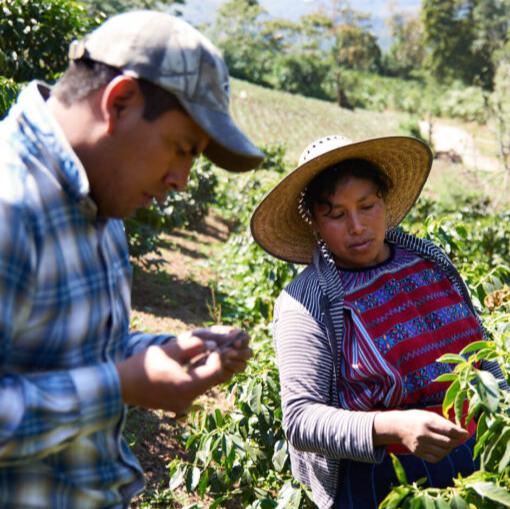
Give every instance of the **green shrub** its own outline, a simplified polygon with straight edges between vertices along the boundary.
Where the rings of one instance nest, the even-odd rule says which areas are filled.
[[[75,38],[79,38],[99,23],[100,19],[90,18],[84,6],[79,2],[71,0],[1,0],[0,5],[0,75],[12,79],[17,82],[23,82],[35,79],[51,80],[66,68],[68,60],[68,45]]]
[[[488,106],[488,94],[482,88],[473,86],[467,87],[461,87],[459,84],[447,90],[442,97],[440,104],[442,115],[447,117],[458,118],[467,121],[475,121],[479,123],[483,123],[487,121],[489,109]]]
[[[7,113],[10,108],[15,101],[21,87],[11,79],[0,76],[0,119],[4,117]]]

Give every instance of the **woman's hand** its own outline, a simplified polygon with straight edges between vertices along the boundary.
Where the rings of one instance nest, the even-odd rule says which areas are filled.
[[[377,413],[374,422],[374,445],[402,444],[413,454],[430,463],[437,463],[457,447],[466,441],[470,436],[469,432],[456,424],[433,412],[422,410],[395,410]]]

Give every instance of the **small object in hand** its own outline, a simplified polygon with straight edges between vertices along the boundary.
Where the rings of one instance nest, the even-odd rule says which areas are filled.
[[[195,357],[191,359],[188,365],[188,369],[194,368],[204,363],[207,358],[212,352],[219,351],[223,351],[234,346],[235,342],[245,337],[245,332],[241,330],[236,334],[232,338],[225,342],[220,344],[213,340],[206,340],[205,342],[206,350]]]

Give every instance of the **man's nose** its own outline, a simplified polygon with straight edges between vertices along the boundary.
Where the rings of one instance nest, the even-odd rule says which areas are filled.
[[[188,180],[193,164],[193,160],[184,162],[177,166],[172,168],[166,175],[164,181],[165,185],[168,189],[172,189],[176,191],[180,192],[184,191],[187,185]]]

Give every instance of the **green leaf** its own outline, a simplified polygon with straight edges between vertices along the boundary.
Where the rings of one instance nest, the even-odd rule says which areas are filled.
[[[457,378],[449,387],[446,392],[442,406],[443,414],[448,417],[448,412],[454,403],[455,399],[457,395],[460,390],[460,383]]]
[[[287,441],[283,439],[276,442],[272,459],[273,464],[277,472],[281,472],[283,469],[288,456],[287,451]]]
[[[457,376],[456,374],[452,373],[445,373],[438,376],[438,377],[433,380],[436,382],[450,382],[456,380]]]
[[[478,395],[481,403],[491,412],[495,412],[497,410],[499,403],[499,393],[500,391],[497,379],[489,372],[481,370],[477,374],[477,381],[474,388]]]
[[[510,439],[510,427],[506,426],[500,433],[492,433],[491,440],[490,439],[491,445],[486,447],[482,454],[484,467],[491,471],[495,469],[501,458],[507,446]]]
[[[217,426],[220,427],[223,425],[224,419],[223,421],[223,416],[221,412],[217,407],[214,412],[214,418]]]
[[[485,348],[477,352],[476,357],[479,360],[493,360],[497,358],[497,354],[494,349],[495,348]]]
[[[408,486],[395,486],[392,490],[381,503],[379,506],[379,509],[397,509],[402,506],[401,504],[411,492],[411,488]]]
[[[475,491],[480,495],[491,500],[500,504],[504,507],[510,507],[510,493],[506,489],[491,482],[478,481],[473,483],[467,483],[467,486]]]
[[[460,355],[458,354],[448,353],[441,356],[441,357],[437,359],[437,362],[448,363],[458,364],[466,362],[466,359]]]
[[[390,453],[390,455],[395,473],[398,480],[400,484],[404,485],[408,484],[407,476],[403,467],[401,463],[396,455],[392,453]]]
[[[197,467],[196,466],[191,469],[191,473],[190,476],[188,480],[188,486],[187,486],[189,491],[194,491],[198,485],[200,480],[201,474],[201,470]]]
[[[283,487],[280,492],[277,500],[278,502],[276,509],[298,509],[301,501],[301,489],[293,486],[291,482],[287,482]]]
[[[466,398],[466,391],[460,391],[456,394],[454,403],[455,419],[457,425],[461,425],[462,421],[462,418],[464,402]]]
[[[207,490],[209,478],[209,472],[208,470],[204,470],[199,482],[197,491],[200,497],[204,496]]]
[[[460,495],[456,494],[454,494],[451,501],[450,500],[450,505],[452,509],[469,509],[469,507],[467,503]]]
[[[426,509],[435,509],[435,500],[431,496],[426,493],[423,493],[422,498],[424,503],[423,507]]]
[[[211,453],[211,446],[213,438],[213,435],[203,435],[199,445],[199,448],[196,453],[196,459],[205,466],[210,462],[212,458]]]
[[[502,456],[498,465],[498,471],[499,473],[503,473],[503,472],[510,462],[510,440],[508,440],[505,447],[505,450]]]
[[[450,504],[443,499],[441,498],[436,498],[434,501],[436,509],[451,509],[451,508]]]
[[[252,389],[248,403],[251,410],[258,416],[261,412],[261,404],[262,390],[262,386],[259,382]]]
[[[471,352],[479,350],[483,348],[487,348],[489,346],[489,342],[487,341],[476,341],[472,343],[471,343],[465,347],[460,351],[460,355],[464,355]]]
[[[174,490],[178,488],[183,482],[186,474],[187,466],[185,465],[179,465],[176,470],[175,472],[171,477],[169,481],[169,490],[173,491]]]

